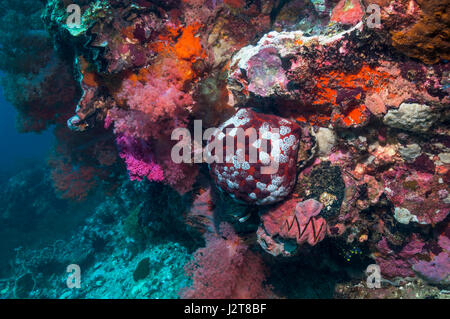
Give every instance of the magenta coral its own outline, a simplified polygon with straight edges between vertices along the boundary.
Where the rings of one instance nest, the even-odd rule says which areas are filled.
[[[390,278],[397,277],[414,277],[414,273],[412,267],[417,261],[417,254],[421,253],[424,246],[425,245],[417,236],[413,235],[408,243],[403,247],[401,251],[397,253],[389,247],[387,240],[384,237],[377,245],[380,254],[377,256],[376,261],[380,268],[382,275]]]
[[[198,174],[198,168],[195,166],[183,163],[179,164],[174,163],[169,157],[163,160],[161,165],[164,170],[164,176],[167,184],[174,188],[178,193],[182,195],[191,190],[194,183]]]
[[[131,137],[122,134],[115,138],[120,151],[120,156],[125,162],[129,173],[130,179],[140,181],[146,177],[149,181],[158,182],[163,182],[177,190],[181,195],[191,190],[192,186],[195,182],[198,171],[197,167],[183,163],[179,164],[173,162],[170,157],[167,145],[160,146],[156,142],[151,144],[145,140]]]
[[[147,177],[151,181],[161,181],[164,179],[163,172],[160,166],[153,161],[151,149],[145,141],[127,137],[128,136],[122,135],[116,138],[116,140],[120,150],[120,157],[125,160],[129,174],[131,180],[136,180],[140,181],[143,177]]]
[[[428,281],[435,284],[450,284],[450,256],[448,252],[442,252],[436,256],[429,262],[425,261],[420,261],[413,266],[414,271],[418,274],[423,277]]]
[[[414,170],[403,165],[399,165],[393,169],[384,172],[382,176],[385,188],[385,193],[389,199],[396,207],[406,209],[412,214],[417,217],[418,222],[425,224],[434,224],[445,220],[450,211],[449,206],[439,195],[446,186],[444,183],[440,183],[439,175],[433,175],[428,172],[423,172]]]
[[[450,284],[450,239],[445,234],[439,235],[438,243],[439,247],[443,250],[429,261],[420,261],[413,265],[413,270],[420,276],[424,278],[428,281],[435,284],[446,285]]]

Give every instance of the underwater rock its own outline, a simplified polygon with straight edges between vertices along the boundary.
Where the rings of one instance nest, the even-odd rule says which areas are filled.
[[[150,269],[150,260],[147,256],[147,258],[142,259],[138,264],[134,272],[133,273],[133,278],[136,282],[140,280],[144,279],[149,275]]]
[[[285,89],[287,85],[287,79],[284,71],[282,67],[282,62],[275,48],[271,47],[262,49],[250,58],[247,63],[248,67],[246,74],[249,83],[248,88],[249,91],[259,96],[266,97],[273,95],[280,91]]]
[[[16,298],[22,299],[29,298],[31,293],[34,289],[36,284],[32,274],[31,273],[27,273],[16,280],[14,290],[14,294]]]
[[[414,161],[420,154],[421,156],[421,149],[419,145],[415,143],[411,144],[409,144],[404,147],[400,147],[399,150],[400,155],[402,156],[405,161],[410,162]]]
[[[324,53],[329,49],[341,42],[347,34],[359,30],[356,26],[350,30],[342,32],[332,37],[320,36],[305,36],[302,31],[280,32],[273,31],[263,36],[256,45],[246,46],[233,56],[228,74],[228,86],[234,96],[237,106],[244,104],[249,100],[252,94],[257,96],[290,99],[299,98],[299,103],[308,100],[307,92],[303,92],[305,96],[301,96],[293,88],[296,81],[292,82],[292,74],[296,71],[302,71],[304,77],[310,72],[308,68],[314,65],[313,59],[309,54],[308,47],[312,45],[318,46],[317,52]],[[263,81],[271,79],[271,74],[282,80],[275,86],[271,85]],[[261,57],[269,57],[274,61],[270,64],[260,63],[254,63],[261,59]],[[266,90],[262,91],[257,88],[267,84],[272,87],[270,91]],[[279,62],[293,60],[289,64]],[[251,73],[259,76],[248,76]]]
[[[284,3],[276,17],[272,28],[277,31],[289,31],[301,29],[302,30],[311,30],[320,23],[318,15],[326,16],[327,14],[325,1],[319,0],[310,1],[306,0],[292,0]]]
[[[446,185],[439,183],[439,177],[428,172],[418,171],[404,167],[400,167],[395,170],[390,170],[384,173],[383,177],[385,188],[385,193],[387,197],[394,205],[396,209],[396,214],[399,219],[406,222],[406,220],[413,221],[417,219],[420,224],[434,224],[445,220],[450,211],[450,205],[444,201],[446,197],[442,198],[439,194],[446,189]],[[415,217],[408,216],[410,214],[414,215]]]
[[[444,0],[433,0],[431,1],[417,0],[406,13],[413,14],[412,22],[406,27],[391,31],[393,46],[409,57],[417,58],[428,64],[436,63],[440,60],[450,60],[449,52],[450,46],[448,25],[450,21],[448,15],[448,3]]]
[[[345,192],[345,183],[342,177],[342,173],[339,167],[331,165],[329,161],[325,161],[311,167],[311,169],[305,169],[299,176],[295,191],[301,198],[308,199],[312,198],[319,202],[323,205],[321,216],[327,218],[339,215]]]
[[[446,285],[450,285],[450,256],[448,252],[442,252],[436,256],[429,262],[420,261],[412,267],[419,275],[423,276],[426,280],[434,284]]]
[[[345,25],[354,25],[362,20],[363,14],[363,10],[358,0],[340,0],[337,5],[333,9],[330,21],[338,22]]]
[[[383,118],[384,123],[389,126],[415,132],[427,132],[436,120],[436,116],[428,105],[423,105],[415,103],[402,103],[398,109],[389,110],[387,114]]]
[[[325,17],[329,16],[331,9],[330,11],[330,6],[332,6],[331,1],[325,0],[311,0],[311,3],[314,7],[316,12],[318,13],[319,17]]]
[[[394,217],[399,223],[404,224],[408,224],[412,221],[415,222],[419,222],[416,216],[410,213],[408,209],[399,207],[396,207],[394,211]]]
[[[378,253],[376,259],[376,263],[380,266],[380,270],[382,275],[389,278],[400,277],[414,277],[414,273],[412,269],[413,265],[418,262],[418,256],[422,251],[425,244],[420,239],[413,235],[410,240],[399,252],[395,251],[389,246],[388,242],[385,237],[381,241],[377,243]]]
[[[448,299],[449,295],[446,291],[430,285],[424,281],[417,278],[412,279],[414,280],[396,280],[394,281],[383,279],[381,283],[381,287],[376,289],[367,287],[366,279],[357,283],[340,283],[336,285],[334,297],[340,299],[419,299]]]

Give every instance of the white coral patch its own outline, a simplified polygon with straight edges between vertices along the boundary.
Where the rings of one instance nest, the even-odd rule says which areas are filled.
[[[404,224],[408,224],[412,221],[414,222],[418,222],[417,216],[411,214],[409,210],[405,208],[399,207],[395,207],[394,214],[394,218],[400,223]]]
[[[288,163],[289,161],[289,157],[285,155],[281,154],[280,155],[278,159],[280,164],[281,163]]]
[[[260,148],[262,142],[261,139],[257,139],[257,141],[256,139],[252,145],[255,149],[256,149]]]
[[[247,110],[245,109],[241,109],[231,118],[221,125],[219,129],[223,130],[226,127],[230,125],[235,125],[233,126],[238,127],[242,126],[246,124],[250,121],[250,118]]]
[[[272,178],[272,184],[278,186],[279,186],[283,183],[284,179],[284,176],[273,175],[271,176]]]
[[[256,185],[257,188],[262,191],[266,189],[267,185],[267,184],[259,182],[257,182]]]
[[[235,154],[232,158],[232,162],[235,169],[238,170],[241,168],[241,162],[240,164],[236,155]]]
[[[238,189],[239,185],[237,183],[230,181],[232,180],[228,180],[226,181],[228,188],[233,189]]]
[[[267,165],[270,163],[270,157],[268,153],[261,151],[259,153],[259,157],[262,164]]]
[[[284,137],[283,140],[283,142],[288,148],[295,144],[296,139],[294,135],[289,135],[288,137]]]
[[[291,132],[291,128],[286,126],[281,126],[280,129],[280,134],[284,136],[285,135],[289,134]]]

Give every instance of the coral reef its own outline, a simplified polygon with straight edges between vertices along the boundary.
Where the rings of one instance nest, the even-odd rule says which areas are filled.
[[[421,299],[448,299],[450,296],[444,291],[439,290],[438,288],[428,285],[424,282],[418,279],[408,282],[391,283],[386,281],[380,289],[371,289],[366,287],[365,283],[351,284],[341,284],[337,286],[334,297],[341,299]]]
[[[13,270],[2,264],[0,288],[9,297],[56,298],[126,297],[131,298],[266,298],[307,296],[281,278],[284,269],[300,280],[295,265],[324,270],[333,285],[325,296],[361,298],[444,297],[449,285],[450,140],[449,29],[448,2],[440,0],[341,1],[301,0],[190,0],[142,1],[126,0],[72,1],[81,8],[81,24],[68,25],[67,0],[30,1],[0,1],[0,67],[5,95],[18,111],[18,128],[25,132],[54,129],[55,145],[47,162],[47,172],[27,172],[9,180],[0,193],[0,220],[16,231],[39,224],[38,218],[51,219],[66,208],[80,231],[58,240],[49,237],[43,250],[36,245],[18,250],[14,260],[10,251],[5,258],[20,266]],[[74,262],[85,267],[86,288],[68,292],[61,287],[65,266]],[[369,290],[364,283],[366,267],[377,263],[384,281],[381,289]],[[374,26],[369,9],[378,4],[380,24]],[[174,160],[174,149],[182,145],[182,161]],[[0,229],[0,239],[11,237]],[[346,275],[330,279],[343,269]],[[18,244],[7,241],[9,248]]]

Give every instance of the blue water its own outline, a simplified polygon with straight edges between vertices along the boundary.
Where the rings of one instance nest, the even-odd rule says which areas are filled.
[[[0,176],[5,176],[31,165],[44,161],[53,142],[54,138],[51,129],[41,133],[19,133],[15,125],[17,112],[13,106],[4,98],[2,89],[0,87],[0,147],[3,156],[0,157]]]

